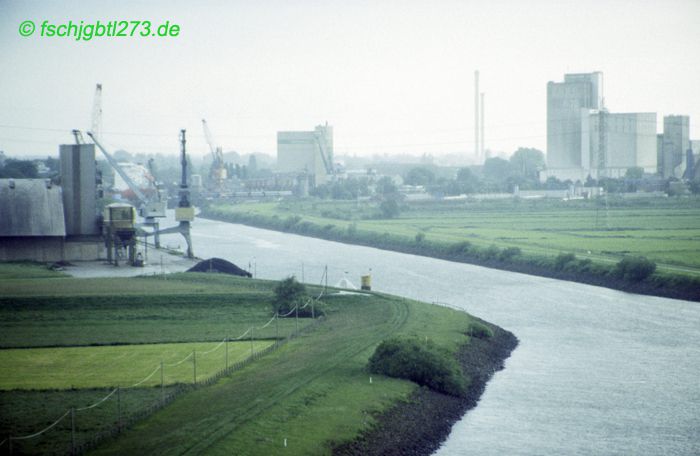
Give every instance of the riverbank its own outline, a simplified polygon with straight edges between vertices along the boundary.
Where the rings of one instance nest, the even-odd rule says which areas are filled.
[[[513,334],[494,325],[483,322],[493,331],[493,336],[486,338],[472,338],[469,344],[461,348],[457,356],[461,366],[470,381],[466,397],[461,398],[436,392],[424,387],[414,391],[407,401],[400,403],[377,416],[377,424],[370,430],[362,434],[353,441],[339,446],[333,449],[333,456],[357,456],[372,455],[395,456],[418,456],[429,455],[435,452],[450,433],[453,426],[464,414],[475,407],[484,391],[487,383],[496,372],[504,368],[504,363],[519,342]]]
[[[421,237],[413,238],[358,229],[351,224],[346,229],[333,225],[322,225],[295,215],[284,218],[256,213],[225,211],[210,209],[202,209],[201,217],[223,222],[238,223],[250,226],[340,242],[476,265],[491,268],[599,286],[639,294],[694,301],[700,301],[700,279],[684,275],[657,272],[639,280],[618,274],[615,264],[601,264],[574,255],[563,262],[557,258],[523,253],[517,248],[499,248],[493,245],[485,248],[475,246],[467,241],[452,243],[429,241]]]
[[[485,324],[465,312],[379,293],[343,294],[331,291],[316,302],[316,310],[326,316],[315,322],[308,318],[276,318],[271,312],[276,282],[234,277],[221,274],[184,273],[130,278],[73,278],[36,264],[0,264],[0,351],[5,357],[5,390],[0,386],[0,432],[14,437],[14,450],[26,454],[42,454],[70,447],[72,440],[79,448],[92,447],[94,438],[114,434],[93,450],[95,454],[178,454],[194,447],[204,454],[268,454],[321,455],[338,443],[354,441],[380,426],[400,427],[406,413],[413,413],[415,426],[435,420],[435,434],[404,434],[407,447],[436,448],[470,404],[475,405],[492,371],[510,352],[503,352],[498,360],[490,354],[490,342],[470,336]],[[424,391],[410,381],[376,375],[368,382],[367,361],[377,344],[391,336],[427,338],[446,351],[474,360],[463,371],[472,384],[466,402]],[[78,407],[76,440],[63,426],[51,439],[18,439],[36,433],[72,407]],[[51,351],[51,377],[32,360]],[[187,385],[166,407],[162,394],[179,385]],[[254,360],[231,372],[227,370],[239,354]],[[124,428],[115,421],[115,400],[122,400]],[[272,351],[265,348],[275,341],[286,341],[281,349]],[[76,352],[84,353],[79,367],[74,366]],[[309,293],[318,297],[322,288],[310,286]],[[114,385],[134,385],[115,394]],[[419,408],[401,409],[405,403],[421,404]],[[82,381],[87,371],[92,382]],[[26,373],[39,369],[36,377]]]

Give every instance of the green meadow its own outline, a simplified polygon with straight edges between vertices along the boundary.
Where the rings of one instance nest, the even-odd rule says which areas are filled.
[[[373,202],[315,201],[212,206],[204,212],[215,217],[252,224],[279,225],[281,230],[293,225],[297,233],[306,230],[313,235],[323,231],[333,233],[339,239],[375,235],[380,237],[375,243],[381,244],[381,236],[413,241],[418,237],[423,244],[447,245],[467,241],[477,247],[486,248],[492,245],[500,248],[517,247],[526,255],[553,257],[562,252],[576,253],[577,257],[607,264],[619,261],[624,255],[642,255],[656,262],[661,272],[700,275],[700,202],[697,198],[682,200],[667,198],[641,201],[617,200],[611,197],[607,205],[597,201],[512,200],[494,201],[460,200],[456,201],[403,203],[399,217],[388,219],[378,218]]]
[[[225,345],[206,355],[227,336],[235,337],[254,325],[253,350],[258,351],[293,332],[297,322],[291,317],[261,328],[274,314],[271,306],[275,282],[205,274],[174,274],[163,278],[116,279],[75,279],[52,274],[30,279],[2,276],[14,265],[0,265],[0,380],[0,435],[24,436],[43,429],[75,406],[76,438],[78,445],[115,428],[119,417],[144,417],[90,451],[94,454],[215,454],[266,455],[284,452],[291,455],[328,455],[334,445],[351,440],[374,425],[377,413],[407,398],[418,387],[412,382],[375,375],[371,382],[366,361],[383,339],[400,335],[430,340],[452,352],[469,343],[469,328],[476,322],[466,313],[382,294],[325,295],[319,304],[326,315],[314,324],[307,318],[298,320],[303,332],[269,353],[204,387],[180,389],[193,381],[192,350],[197,356],[198,381],[224,365]],[[71,444],[71,423],[67,416],[54,428],[37,438],[12,442],[17,453],[36,454],[68,451]],[[247,339],[229,343],[229,363],[249,355],[252,343]],[[152,412],[151,407],[176,388],[183,392],[163,408]],[[160,388],[159,360],[171,365],[185,359],[179,366],[165,368],[164,389]],[[155,371],[153,377],[133,389],[123,387],[139,381]],[[113,387],[122,387],[117,395]]]

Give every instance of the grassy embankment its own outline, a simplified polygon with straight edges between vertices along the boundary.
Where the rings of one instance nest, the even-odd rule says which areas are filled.
[[[213,205],[202,212],[207,217],[335,240],[517,271],[591,283],[637,292],[700,300],[700,199],[639,201],[615,200],[611,198],[607,210],[594,201],[558,201],[536,200],[426,202],[405,204],[398,218],[381,219],[375,203],[313,201],[231,205]],[[615,264],[627,255],[643,256],[656,263],[656,272],[641,282],[626,280],[615,275]],[[574,261],[556,261],[561,253],[574,253]]]
[[[323,298],[326,320],[285,345],[211,385],[187,391],[167,406],[96,449],[97,454],[177,454],[181,453],[266,455],[282,452],[299,455],[328,454],[335,445],[352,440],[373,426],[376,414],[410,397],[417,387],[412,382],[375,376],[371,385],[365,365],[375,346],[390,335],[410,335],[429,339],[455,353],[471,340],[466,334],[474,321],[468,314],[398,298],[375,294],[368,296],[330,296]],[[273,313],[271,306],[273,282],[198,274],[175,274],[165,281],[157,278],[119,279],[77,279],[54,276],[32,279],[16,279],[0,265],[0,355],[4,388],[22,388],[0,391],[0,435],[25,435],[49,425],[70,407],[83,407],[106,395],[111,388],[86,388],[90,386],[111,386],[148,375],[148,367],[169,356],[172,361],[192,350],[207,350],[226,335],[236,337],[251,325],[263,325]],[[116,422],[117,401],[114,396],[98,407],[76,414],[76,430],[79,443]],[[31,443],[15,442],[15,449],[37,453],[70,447],[70,419]],[[121,392],[122,413],[128,415],[161,398],[160,379],[143,386]],[[273,324],[255,334],[256,343],[269,344],[278,331]],[[281,338],[296,327],[292,318],[279,321]],[[182,377],[171,377],[166,392],[193,372],[187,362],[188,367]],[[222,349],[207,356],[223,364]],[[41,365],[41,357],[49,350],[52,359]],[[238,342],[244,352],[250,349],[250,341]]]

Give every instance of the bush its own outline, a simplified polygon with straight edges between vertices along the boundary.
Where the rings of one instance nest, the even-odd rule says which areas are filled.
[[[454,255],[467,255],[471,252],[472,246],[469,241],[462,241],[449,245],[447,252]]]
[[[455,358],[447,351],[436,346],[431,342],[424,342],[417,339],[404,339],[394,338],[383,341],[377,348],[369,360],[369,368],[370,372],[413,381],[418,384],[449,395],[458,396],[465,396],[467,383]]]
[[[480,339],[487,339],[493,336],[493,330],[483,323],[477,321],[473,321],[469,327],[468,334],[470,337],[474,337]]]
[[[499,257],[500,253],[501,252],[499,248],[494,245],[490,245],[488,248],[484,249],[479,252],[479,257],[482,259],[487,260],[491,260],[496,259]]]
[[[568,263],[575,262],[576,258],[575,254],[571,253],[564,253],[562,252],[556,257],[554,267],[558,270],[562,270],[566,267]]]
[[[274,289],[275,298],[274,303],[275,310],[280,314],[284,314],[288,313],[293,309],[295,305],[301,305],[303,301],[307,296],[306,289],[304,285],[296,281],[295,276],[291,276],[281,281],[280,281]]]
[[[398,217],[400,213],[400,209],[398,204],[395,199],[387,199],[382,201],[379,207],[382,218],[394,218]]]
[[[415,243],[418,244],[422,244],[425,239],[425,234],[422,232],[418,232],[415,236]]]
[[[517,247],[507,247],[500,252],[499,259],[502,261],[508,261],[512,259],[513,257],[521,255],[521,249]]]
[[[645,257],[640,257],[626,256],[617,263],[614,271],[617,276],[629,281],[636,282],[642,281],[652,274],[656,269],[656,264]]]

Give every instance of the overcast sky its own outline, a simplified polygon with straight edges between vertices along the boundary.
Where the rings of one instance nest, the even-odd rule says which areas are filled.
[[[473,71],[481,71],[481,89],[486,95],[486,148],[509,154],[520,146],[546,148],[546,83],[561,80],[565,72],[604,72],[606,105],[613,112],[657,112],[660,131],[664,114],[690,114],[691,138],[700,139],[700,0],[685,0],[385,1],[186,1],[136,2],[0,1],[0,149],[13,156],[57,154],[59,143],[71,142],[70,129],[89,129],[95,84],[103,83],[103,137],[109,148],[143,152],[176,153],[178,129],[187,128],[191,153],[203,154],[206,150],[200,119],[204,117],[224,150],[275,154],[277,130],[308,130],[327,121],[335,127],[335,152],[361,155],[406,153],[417,154],[472,153],[474,140]],[[56,24],[71,21],[150,20],[155,26],[168,20],[181,26],[180,37],[101,37],[86,41],[36,36],[44,19]],[[19,24],[27,19],[37,23],[34,36],[20,37]]]

